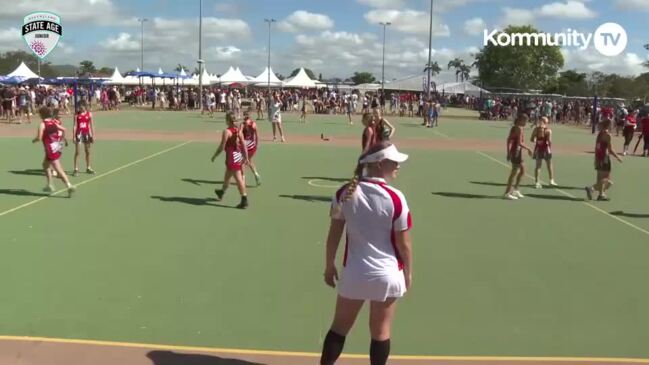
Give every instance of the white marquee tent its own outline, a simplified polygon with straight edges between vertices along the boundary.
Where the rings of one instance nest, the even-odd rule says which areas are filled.
[[[294,87],[292,88],[315,88],[316,84],[314,80],[310,79],[303,68],[300,69],[297,75],[289,80],[283,85],[288,88]]]
[[[39,76],[30,69],[29,68],[24,62],[20,62],[22,63],[12,72],[5,76],[10,77],[23,77],[27,79],[34,78],[38,78]]]
[[[250,82],[243,74],[239,68],[235,69],[231,66],[226,73],[221,76],[219,80],[214,81],[219,82],[224,85],[230,85],[235,83],[246,84]]]
[[[283,86],[283,81],[279,80],[273,71],[267,67],[266,67],[264,71],[259,75],[250,81],[258,86],[268,85],[269,79],[270,75],[270,86]]]

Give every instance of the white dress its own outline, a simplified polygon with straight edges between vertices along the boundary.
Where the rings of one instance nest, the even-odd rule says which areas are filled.
[[[338,286],[338,294],[343,297],[356,300],[369,300],[383,302],[387,299],[402,297],[406,291],[405,278],[403,272],[403,265],[394,240],[393,232],[402,232],[411,228],[411,217],[406,200],[400,191],[386,184],[383,179],[365,178],[359,184],[353,196],[346,202],[340,204],[340,200],[345,193],[346,185],[337,192],[332,204],[332,218],[346,221],[346,239],[343,268]]]

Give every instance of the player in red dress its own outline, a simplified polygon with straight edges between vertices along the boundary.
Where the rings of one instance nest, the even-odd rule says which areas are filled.
[[[364,113],[362,117],[362,123],[365,127],[362,136],[362,153],[367,152],[369,148],[375,144],[376,140],[376,134],[374,116],[370,113]]]
[[[53,192],[54,190],[52,183],[52,170],[57,171],[59,179],[60,177],[68,188],[68,196],[70,197],[76,189],[70,182],[59,160],[62,154],[63,144],[65,140],[65,133],[66,129],[57,120],[52,118],[53,114],[52,109],[43,106],[39,111],[42,121],[39,126],[36,137],[31,142],[36,143],[42,141],[45,152],[45,157],[42,164],[47,178],[47,185],[43,190],[46,192]],[[67,141],[64,143],[67,145]]]
[[[519,186],[522,178],[525,174],[525,170],[523,160],[522,150],[527,150],[529,155],[532,156],[532,151],[524,143],[524,128],[529,118],[527,114],[521,113],[516,119],[515,124],[511,129],[507,141],[507,160],[511,162],[512,168],[507,182],[507,186],[505,194],[505,199],[512,200],[516,200],[525,196],[519,192]]]
[[[79,151],[79,144],[84,143],[86,167],[87,165],[86,173],[93,174],[96,172],[91,168],[90,157],[91,146],[94,141],[94,129],[91,112],[87,110],[83,104],[79,109],[79,111],[75,118],[75,123],[73,129],[73,133],[75,146],[74,167],[73,176],[77,176],[79,171],[78,167]]]
[[[641,119],[641,130],[642,132],[641,137],[644,141],[643,154],[642,156],[645,157],[649,156],[649,115],[645,116]]]
[[[221,143],[211,159],[212,163],[220,153],[225,151],[226,156],[225,160],[226,166],[222,189],[216,189],[215,192],[220,201],[230,184],[230,179],[234,176],[241,196],[241,201],[237,208],[244,209],[248,207],[248,202],[245,183],[242,170],[244,165],[248,162],[248,153],[244,141],[242,130],[239,128],[237,119],[234,113],[228,112],[226,115],[226,121],[228,128],[223,131]]]
[[[622,160],[612,148],[611,137],[609,130],[612,123],[611,119],[605,118],[600,124],[600,131],[597,136],[596,140],[595,155],[595,168],[597,171],[597,180],[595,185],[586,187],[585,189],[589,200],[593,200],[593,192],[596,191],[599,193],[597,200],[602,201],[608,201],[609,199],[604,192],[612,185],[612,181],[610,180],[611,164],[610,155],[613,155],[620,163]]]
[[[623,155],[626,156],[628,152],[630,143],[632,142],[637,125],[638,109],[627,115],[624,121],[624,126],[623,130],[624,142]]]
[[[541,125],[536,127],[532,133],[531,141],[535,146],[533,154],[533,158],[536,162],[535,173],[535,186],[538,190],[543,187],[539,181],[539,176],[543,161],[545,160],[548,169],[551,186],[558,186],[554,180],[554,171],[552,161],[552,132],[548,125],[549,121],[547,117],[541,117]]]
[[[253,157],[255,156],[258,146],[258,132],[256,122],[250,118],[250,111],[248,110],[244,112],[244,121],[241,128],[245,145],[248,153],[248,165],[253,173],[255,177],[257,187],[261,185],[261,178],[259,174],[253,161]]]

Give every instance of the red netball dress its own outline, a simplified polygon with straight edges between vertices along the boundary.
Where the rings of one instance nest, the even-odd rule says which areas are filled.
[[[228,170],[235,170],[233,171],[241,170],[243,165],[244,160],[243,155],[241,151],[241,146],[238,139],[238,129],[234,127],[231,127],[227,129],[232,135],[227,139],[225,147],[226,159],[226,166]]]
[[[44,125],[44,129],[42,138],[42,142],[44,146],[45,154],[47,160],[51,161],[55,161],[59,159],[62,153],[63,146],[61,142],[61,136],[59,132],[57,121],[53,119],[47,119],[43,121]]]

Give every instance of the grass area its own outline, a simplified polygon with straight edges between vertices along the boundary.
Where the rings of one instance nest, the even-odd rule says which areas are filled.
[[[349,179],[358,150],[331,145],[262,144],[257,160],[265,185],[249,189],[251,208],[245,212],[230,208],[239,202],[234,188],[222,202],[214,202],[212,192],[222,179],[223,162],[209,163],[215,145],[194,142],[84,184],[73,199],[52,197],[0,217],[0,238],[3,248],[0,282],[6,298],[0,308],[1,334],[62,337],[207,346],[318,352],[333,311],[334,294],[321,280],[329,198],[336,189],[310,186],[310,178]],[[476,151],[431,151],[401,146],[411,156],[394,185],[406,193],[414,218],[415,275],[413,289],[400,304],[392,339],[395,354],[648,357],[649,292],[642,289],[649,270],[645,260],[649,255],[648,235],[612,218],[608,213],[649,232],[649,197],[645,194],[649,160],[631,157],[614,168],[615,185],[610,203],[593,203],[601,212],[583,203],[583,187],[595,178],[590,154],[556,155],[558,180],[569,197],[556,190],[523,188],[528,198],[514,203],[500,199],[508,170]],[[39,198],[44,179],[38,172],[42,150],[21,137],[0,139],[0,213]],[[182,112],[96,113],[97,128],[207,131],[222,128],[222,115],[212,121]],[[443,118],[440,130],[415,129],[418,119],[397,119],[398,138],[428,138],[433,144],[443,138],[435,130],[459,141],[470,137],[503,142],[508,124],[461,119]],[[98,141],[94,166],[101,174],[175,146],[180,142]],[[360,135],[360,126],[348,127],[343,117],[321,117],[305,126],[296,123],[297,115],[290,115],[287,133],[302,134]],[[556,144],[591,145],[593,136],[576,128],[556,127]],[[368,347],[367,318],[364,312],[349,340],[346,351],[365,353]],[[67,149],[62,163],[70,170],[72,153]],[[483,151],[497,160],[504,160],[499,153]],[[92,178],[83,174],[75,182]]]

